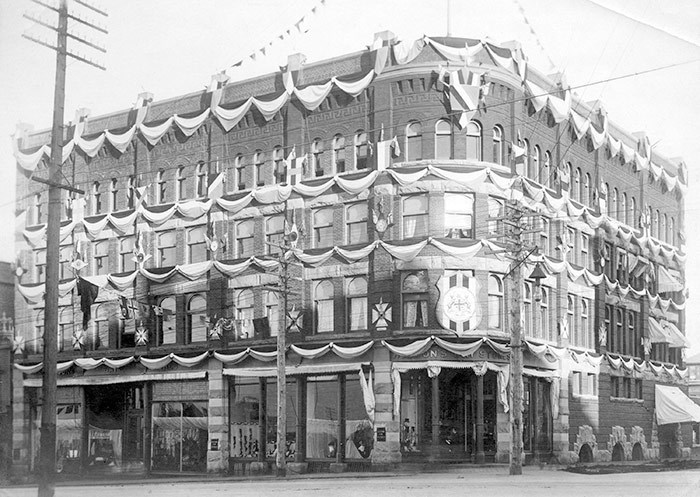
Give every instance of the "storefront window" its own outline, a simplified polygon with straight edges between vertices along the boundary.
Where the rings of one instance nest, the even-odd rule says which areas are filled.
[[[65,405],[58,405],[56,409],[57,414],[56,419],[56,463],[58,472],[73,472],[79,469],[82,428],[82,410],[80,404],[69,404]]]
[[[267,379],[266,392],[266,449],[265,454],[268,459],[274,459],[277,455],[277,382],[275,378]],[[285,456],[287,460],[293,460],[296,454],[296,430],[298,421],[297,408],[296,381],[292,379],[288,379],[286,385],[286,401],[287,405],[286,428],[286,441]]]
[[[154,470],[188,471],[206,471],[206,464],[208,429],[208,417],[207,402],[155,402],[152,407],[153,435],[152,465]]]
[[[308,459],[336,459],[339,444],[337,439],[339,422],[338,409],[338,383],[337,376],[320,376],[318,377],[309,377],[307,383],[307,404],[306,409],[307,423],[306,450]]]
[[[235,378],[232,385],[230,408],[230,437],[231,457],[238,458],[257,458],[260,450],[259,429],[260,393],[260,384],[258,378]]]

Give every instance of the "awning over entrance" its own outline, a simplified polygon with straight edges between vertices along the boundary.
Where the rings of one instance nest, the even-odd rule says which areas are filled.
[[[656,405],[655,410],[656,418],[659,425],[688,422],[700,422],[700,406],[695,403],[677,387],[656,385],[655,390]]]
[[[126,383],[152,381],[166,381],[185,380],[202,379],[206,377],[206,371],[200,371],[196,372],[172,372],[166,373],[134,374],[122,374],[100,375],[58,378],[57,381],[58,386],[97,385],[102,385]],[[41,387],[42,383],[42,378],[26,378],[23,383],[25,387]]]

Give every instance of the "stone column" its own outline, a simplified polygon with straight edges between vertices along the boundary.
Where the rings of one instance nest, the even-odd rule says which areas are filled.
[[[225,378],[223,377],[221,363],[210,357],[208,367],[208,385],[209,389],[208,418],[208,428],[207,473],[223,473],[228,470],[229,458],[229,434],[228,403],[228,391]]]
[[[391,369],[390,352],[382,347],[375,347],[373,351],[375,403],[375,442],[371,457],[373,469],[379,469],[386,468],[401,461],[400,442],[400,424],[399,416],[395,417],[393,411],[393,384],[391,378]],[[385,440],[378,440],[377,433],[384,433]]]
[[[482,465],[485,461],[484,442],[484,409],[483,402],[484,404],[483,394],[484,380],[483,375],[477,375],[476,400],[476,447],[475,462]]]

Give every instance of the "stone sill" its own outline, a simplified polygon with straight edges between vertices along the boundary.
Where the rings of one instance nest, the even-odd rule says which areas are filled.
[[[610,399],[611,402],[615,402],[632,403],[643,405],[645,400],[641,399],[633,398],[619,397],[615,397],[611,396]]]

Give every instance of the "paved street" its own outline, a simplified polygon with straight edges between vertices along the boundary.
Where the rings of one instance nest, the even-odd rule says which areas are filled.
[[[295,478],[284,481],[269,479],[250,481],[237,480],[165,482],[157,481],[130,484],[63,486],[57,488],[56,497],[122,497],[126,494],[133,496],[166,497],[185,496],[189,497],[204,496],[210,497],[233,495],[237,497],[294,496],[344,497],[355,496],[418,497],[466,496],[473,497],[509,497],[513,496],[534,497],[589,496],[594,497],[631,496],[656,497],[694,497],[700,495],[700,470],[673,471],[654,473],[630,473],[593,476],[527,468],[522,476],[510,477],[502,467],[477,471],[381,476],[372,475]],[[27,497],[36,495],[36,487],[0,489],[0,496]]]

